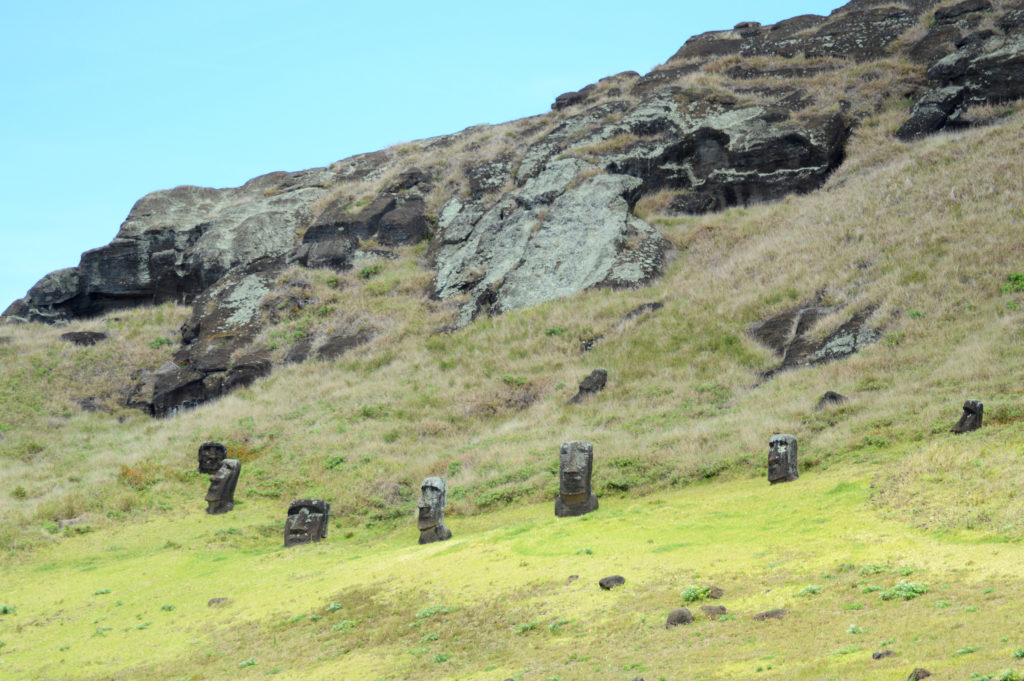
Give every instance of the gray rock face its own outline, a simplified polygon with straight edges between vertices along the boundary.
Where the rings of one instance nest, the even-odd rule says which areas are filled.
[[[442,299],[468,293],[470,300],[462,307],[459,322],[464,326],[482,312],[496,313],[525,307],[574,294],[593,286],[637,286],[645,283],[661,272],[664,256],[671,246],[654,228],[631,215],[627,199],[642,181],[626,175],[589,175],[598,169],[578,159],[566,159],[550,163],[540,175],[527,181],[520,191],[504,197],[490,208],[453,199],[443,208],[438,224],[440,244],[436,256],[435,293]]]

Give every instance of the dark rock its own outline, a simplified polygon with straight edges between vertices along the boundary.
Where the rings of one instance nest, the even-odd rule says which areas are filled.
[[[780,365],[764,374],[764,378],[769,378],[777,372],[802,366],[810,366],[842,359],[877,341],[882,334],[867,325],[875,309],[871,307],[854,314],[849,320],[823,339],[811,338],[809,333],[817,321],[834,312],[836,308],[814,305],[787,310],[759,323],[752,324],[748,331],[754,339],[775,351],[782,359]]]
[[[966,14],[992,10],[992,4],[987,0],[966,0],[951,6],[938,9],[934,12],[934,19],[936,23],[941,24],[950,23]]]
[[[724,606],[712,605],[704,605],[699,608],[705,616],[709,618],[716,618],[721,616],[727,614],[727,610]]]
[[[691,613],[686,607],[673,609],[668,615],[665,626],[666,628],[670,628],[681,625],[689,624],[694,621],[693,615]]]
[[[324,360],[332,360],[342,355],[346,352],[370,341],[374,336],[373,332],[368,329],[363,329],[354,333],[348,334],[342,334],[330,337],[321,345],[317,352],[318,358]]]
[[[288,516],[285,524],[284,539],[284,546],[287,547],[303,543],[318,542],[322,539],[327,537],[329,521],[330,506],[326,501],[319,499],[301,499],[291,502],[288,508]]]
[[[604,590],[609,590],[615,587],[623,585],[625,581],[624,577],[618,575],[614,575],[599,579],[599,587]]]
[[[240,388],[249,386],[258,378],[268,376],[272,369],[272,363],[268,351],[256,351],[245,355],[238,359],[228,370],[224,378],[222,389],[224,393]]]
[[[340,265],[351,239],[374,239],[382,244],[391,246],[418,243],[428,235],[428,225],[425,214],[426,204],[419,195],[382,194],[355,214],[350,212],[350,203],[345,199],[340,199],[329,205],[312,224],[303,240],[305,244],[325,243],[320,247],[299,248],[299,257],[309,261],[335,257]],[[344,267],[333,266],[338,270]]]
[[[996,24],[998,28],[1007,33],[1011,33],[1024,26],[1024,8],[1018,8],[1009,11],[997,20]]]
[[[418,504],[418,511],[417,524],[420,534],[418,544],[424,544],[451,539],[452,533],[444,524],[444,512],[446,505],[446,481],[439,477],[426,477],[421,484],[421,497]]]
[[[912,110],[910,118],[902,124],[896,133],[896,137],[906,141],[936,132],[946,127],[951,117],[960,110],[967,93],[965,88],[961,86],[952,86],[930,91],[916,103]]]
[[[212,607],[222,605],[230,600],[226,597],[216,597],[211,599],[207,602],[208,607]]]
[[[920,681],[932,675],[930,672],[922,668],[915,668],[908,677],[907,681]]]
[[[710,586],[708,589],[707,598],[714,599],[721,599],[724,595],[724,590],[716,586]]]
[[[786,609],[774,609],[755,614],[753,619],[760,621],[765,621],[771,619],[781,620],[787,613]]]
[[[560,110],[571,106],[575,106],[584,103],[592,92],[596,89],[596,85],[589,85],[578,91],[574,92],[568,92],[557,96],[551,107],[552,110]]]
[[[841,394],[833,391],[828,391],[822,395],[822,396],[817,403],[815,409],[817,411],[821,411],[827,408],[845,403],[848,399]]]
[[[579,575],[573,575],[569,576],[566,581],[566,585],[570,584],[579,579]]]
[[[313,339],[309,335],[294,342],[287,352],[284,361],[287,364],[304,362],[308,357],[310,353]]]
[[[604,389],[607,381],[607,370],[600,368],[591,372],[579,385],[578,392],[569,402],[572,404],[577,404],[586,398],[599,392]]]
[[[876,660],[885,658],[890,657],[895,655],[895,652],[891,650],[883,650],[885,651],[880,651],[872,653],[872,659]]]
[[[169,362],[158,369],[154,375],[153,390],[151,398],[148,404],[152,414],[159,417],[173,415],[184,409],[194,408],[209,398],[203,383],[206,376],[200,372]]]
[[[85,412],[94,413],[94,412],[105,411],[104,406],[100,404],[95,396],[88,396],[90,397],[83,398],[76,401],[79,407]]]
[[[470,192],[474,200],[479,200],[482,196],[501,190],[512,178],[512,163],[508,160],[495,160],[476,164],[468,168],[466,172],[466,177],[469,183]]]
[[[60,339],[78,346],[91,346],[109,337],[106,333],[100,332],[85,331],[83,332],[70,332],[61,334]]]
[[[620,326],[625,323],[631,321],[648,312],[655,312],[663,308],[664,304],[660,302],[652,302],[639,305],[622,317],[619,323]]]
[[[952,427],[951,432],[955,434],[960,434],[978,429],[982,427],[983,413],[983,403],[978,400],[966,400],[963,406],[963,413],[957,423]]]
[[[797,441],[793,435],[785,434],[776,434],[770,438],[770,448],[768,460],[768,477],[770,484],[798,480]]]
[[[934,25],[926,35],[912,45],[908,51],[908,55],[916,62],[926,64],[931,64],[953,51],[954,46],[961,47],[958,43],[961,39],[961,34],[957,27],[950,25]]]
[[[582,341],[581,340],[580,347],[580,352],[581,354],[592,350],[595,345],[604,337],[602,336],[596,336],[596,337]]]
[[[592,490],[591,482],[593,467],[593,444],[582,441],[571,441],[561,444],[559,458],[559,494],[556,498],[555,507],[555,517],[567,517],[583,515],[598,509],[598,501]]]
[[[971,33],[956,41],[954,46],[958,49],[969,47],[977,48],[996,33],[990,29],[986,29]]]

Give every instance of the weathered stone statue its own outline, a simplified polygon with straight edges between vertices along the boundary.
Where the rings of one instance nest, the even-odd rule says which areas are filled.
[[[285,524],[284,539],[284,547],[313,542],[318,542],[327,537],[330,507],[329,503],[320,499],[302,499],[291,502],[289,506],[287,519]]]
[[[966,400],[963,406],[963,413],[961,417],[951,430],[952,433],[959,434],[979,429],[982,425],[983,411],[983,403],[978,400]]]
[[[418,544],[423,544],[446,540],[452,537],[452,533],[444,524],[444,512],[446,505],[446,481],[439,477],[426,477],[421,484],[421,497],[418,504],[418,512],[417,525],[420,532]]]
[[[591,482],[593,463],[593,444],[583,441],[570,441],[561,445],[559,475],[560,491],[555,503],[555,516],[560,517],[579,516],[598,509],[598,500],[592,491]]]
[[[776,434],[769,439],[770,450],[768,460],[768,479],[771,484],[796,480],[798,478],[797,441],[793,435],[785,434]]]
[[[217,473],[220,467],[222,461],[226,460],[227,450],[225,446],[218,442],[204,442],[200,447],[198,451],[198,469],[200,473],[211,475]]]
[[[205,498],[208,503],[207,514],[221,514],[233,510],[234,502],[234,494],[241,468],[240,461],[233,459],[223,459],[217,470],[210,478],[210,484]]]

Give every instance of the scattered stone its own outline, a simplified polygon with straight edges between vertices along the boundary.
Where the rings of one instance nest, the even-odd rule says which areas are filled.
[[[598,509],[598,501],[592,490],[591,482],[593,466],[593,444],[583,441],[572,441],[561,444],[559,459],[559,473],[560,489],[555,504],[555,517],[566,517],[583,515]]]
[[[221,464],[227,457],[227,449],[221,442],[209,441],[204,443],[199,447],[198,454],[198,471],[203,474],[211,475],[218,472]]]
[[[425,544],[450,539],[452,535],[451,531],[444,525],[444,512],[446,505],[446,481],[439,477],[426,477],[421,484],[421,497],[418,504],[418,514],[417,525],[420,532],[419,544]]]
[[[348,351],[366,343],[373,339],[374,335],[369,329],[362,329],[357,332],[349,334],[342,334],[330,337],[320,347],[317,352],[318,359],[326,360],[332,360],[342,355]]]
[[[992,7],[988,0],[965,0],[953,6],[940,8],[935,11],[934,16],[935,22],[940,24],[949,23],[964,15],[971,13],[985,11],[990,11]]]
[[[92,346],[99,342],[108,338],[108,334],[101,332],[84,331],[80,332],[68,332],[60,335],[60,339],[78,346]]]
[[[930,672],[922,668],[915,668],[908,677],[907,681],[920,681],[932,675]]]
[[[623,585],[625,581],[624,577],[617,575],[613,575],[600,579],[599,582],[600,589],[609,590],[615,587]]]
[[[706,617],[712,618],[713,617],[719,617],[728,613],[725,606],[711,605],[704,605],[699,607]]]
[[[876,660],[885,658],[890,657],[895,655],[895,652],[891,650],[883,650],[885,651],[880,651],[872,653],[872,659]]]
[[[965,102],[967,91],[963,86],[954,85],[935,89],[920,98],[911,111],[910,117],[902,124],[895,134],[898,139],[909,141],[919,137],[933,133],[950,125],[950,120],[960,113]],[[961,73],[966,69],[966,59],[949,66]],[[932,67],[931,71],[944,63],[945,58]]]
[[[963,406],[963,414],[957,423],[952,427],[951,432],[955,434],[960,434],[976,430],[982,427],[983,411],[983,403],[978,400],[966,400]]]
[[[226,597],[216,597],[211,599],[207,602],[208,607],[212,607],[222,605],[230,600]]]
[[[566,581],[566,585],[567,585],[571,584],[579,579],[579,575],[574,574],[569,576]]]
[[[581,341],[580,346],[580,353],[582,354],[588,352],[594,348],[595,346],[604,336],[600,335],[589,339]]]
[[[591,372],[579,385],[578,392],[569,402],[571,404],[577,404],[588,397],[597,393],[604,389],[607,381],[607,369],[599,368]]]
[[[218,469],[210,478],[210,484],[205,498],[208,503],[207,514],[221,514],[233,510],[234,502],[234,495],[242,464],[236,459],[223,459]]]
[[[797,442],[795,436],[787,434],[778,434],[771,437],[769,444],[770,449],[768,460],[768,477],[770,484],[792,481],[798,479]]]
[[[786,615],[788,611],[784,609],[774,609],[755,614],[753,619],[760,621],[765,621],[769,619],[781,620]]]
[[[285,524],[284,539],[284,547],[313,542],[318,542],[322,539],[327,537],[329,520],[330,506],[326,501],[319,499],[302,499],[291,502],[288,508],[288,516]]]
[[[822,395],[816,406],[816,411],[821,411],[827,408],[845,403],[848,399],[843,395],[833,391],[828,391]]]
[[[707,594],[707,598],[714,599],[721,599],[724,595],[724,590],[716,586],[710,586]]]
[[[665,628],[670,628],[681,625],[689,624],[694,621],[693,615],[691,613],[688,608],[682,607],[671,610],[666,621]]]

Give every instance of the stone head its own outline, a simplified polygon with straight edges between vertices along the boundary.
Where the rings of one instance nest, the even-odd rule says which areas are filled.
[[[224,513],[233,509],[234,501],[234,495],[241,468],[240,461],[233,459],[223,459],[216,472],[211,475],[209,488],[205,498],[208,503],[207,513],[212,514]]]
[[[418,505],[417,527],[422,532],[443,525],[446,502],[446,481],[439,477],[426,477],[421,484],[421,496]]]
[[[327,536],[330,506],[326,501],[319,499],[302,499],[294,501],[289,505],[284,536],[285,546],[319,541]]]
[[[593,446],[590,442],[578,441],[572,441],[561,444],[559,459],[559,479],[561,496],[567,499],[579,498],[583,499],[590,495],[593,464]]]
[[[797,470],[797,441],[793,435],[785,434],[776,434],[770,438],[769,445],[768,470],[768,478],[771,483],[794,480],[798,477]]]
[[[216,473],[227,456],[227,450],[225,446],[218,442],[205,442],[199,447],[198,454],[198,469],[200,473],[211,475]]]
[[[982,425],[983,415],[983,403],[978,400],[967,400],[963,405],[963,412],[959,420],[950,431],[956,434],[959,434],[979,429]]]

